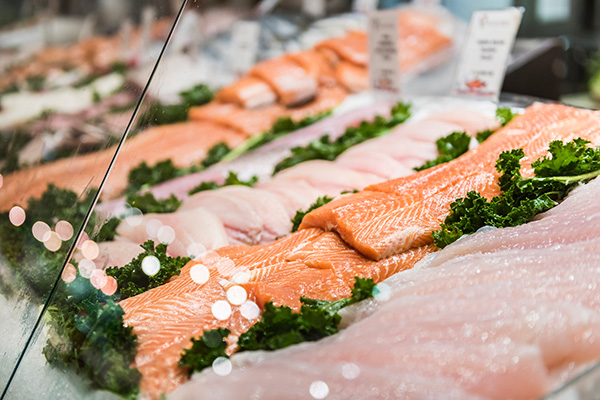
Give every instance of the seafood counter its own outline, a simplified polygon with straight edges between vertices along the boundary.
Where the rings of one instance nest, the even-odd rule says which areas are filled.
[[[8,399],[37,397],[179,399],[385,399],[539,399],[563,391],[589,399],[600,381],[592,378],[600,359],[600,254],[599,237],[600,113],[558,104],[512,104],[442,96],[405,96],[400,100],[369,91],[367,38],[360,16],[344,16],[330,32],[321,21],[314,24],[297,43],[292,39],[281,46],[285,54],[266,54],[248,73],[218,88],[199,78],[182,91],[149,85],[150,100],[131,108],[129,137],[68,157],[37,162],[29,149],[0,174],[0,300],[27,305],[25,314],[42,310],[3,393]],[[446,66],[457,37],[439,28],[445,16],[407,7],[399,12],[401,53],[400,66],[408,81]],[[94,86],[92,104],[80,103],[86,121],[140,98],[140,92],[115,90],[136,80],[137,66],[109,61],[98,76],[80,86]],[[166,53],[157,70],[169,64],[168,86],[182,88],[173,68],[181,54]],[[42,122],[27,117],[24,127],[35,138]],[[61,124],[59,113],[44,121],[52,132]],[[113,89],[101,89],[102,79],[120,78]],[[54,85],[43,81],[43,91]]]

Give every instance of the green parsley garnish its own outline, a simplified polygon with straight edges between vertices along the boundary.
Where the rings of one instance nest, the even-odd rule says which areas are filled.
[[[317,200],[309,206],[309,207],[306,211],[300,210],[296,211],[296,213],[294,217],[291,221],[293,225],[291,231],[292,232],[296,232],[298,229],[305,215],[313,210],[318,208],[332,201],[334,199],[326,195],[321,197],[317,198]]]
[[[274,169],[274,174],[282,170],[293,166],[305,161],[319,159],[332,161],[349,148],[370,139],[381,136],[387,133],[390,129],[403,122],[410,117],[410,104],[399,103],[391,109],[391,117],[387,119],[378,115],[373,122],[363,122],[357,127],[350,127],[346,129],[345,133],[334,141],[330,140],[329,136],[325,135],[303,147],[296,147],[291,149],[292,155],[279,162]]]
[[[549,146],[550,157],[543,157],[532,163],[535,176],[531,178],[524,178],[520,173],[520,161],[525,155],[522,149],[502,152],[496,164],[496,170],[503,174],[499,179],[499,185],[503,193],[489,201],[478,193],[473,191],[469,192],[465,198],[458,199],[451,204],[451,213],[446,218],[440,229],[432,234],[436,245],[441,249],[464,235],[473,233],[483,226],[492,226],[500,228],[520,225],[531,221],[535,215],[556,206],[578,183],[586,182],[600,175],[600,148],[587,148],[588,140],[576,139],[566,144],[560,141],[552,141]]]

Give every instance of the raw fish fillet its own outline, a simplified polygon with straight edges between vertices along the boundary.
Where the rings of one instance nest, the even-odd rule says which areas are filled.
[[[315,46],[315,50],[320,51],[324,50],[333,52],[339,59],[348,61],[359,66],[367,67],[368,59],[367,37],[365,32],[359,31],[350,31],[347,35],[342,37],[329,39],[321,42]]]
[[[288,233],[291,228],[291,224],[288,212],[278,197],[267,191],[238,185],[225,187],[215,190],[202,191],[186,199],[177,213],[202,207],[213,212],[223,224],[231,243],[247,244],[248,245],[271,241]]]
[[[368,89],[369,83],[368,71],[365,67],[356,65],[349,62],[341,61],[336,67],[335,72],[335,76],[338,82],[352,93],[360,92]]]
[[[273,90],[262,80],[251,77],[244,77],[234,83],[223,88],[218,91],[215,96],[216,100],[226,103],[233,103],[245,108],[258,108],[271,105],[276,102],[277,96]]]
[[[314,227],[336,231],[349,244],[371,259],[381,259],[400,252],[432,242],[431,232],[437,229],[448,213],[452,202],[474,189],[489,199],[500,193],[497,184],[498,173],[495,169],[495,162],[502,151],[518,148],[523,148],[528,158],[524,161],[523,174],[531,177],[532,171],[528,164],[546,154],[549,143],[553,140],[569,141],[579,136],[597,143],[600,138],[600,114],[592,111],[580,110],[565,106],[537,104],[529,108],[505,127],[499,130],[481,145],[452,161],[409,176],[369,186],[364,191],[330,203],[310,213],[304,218],[301,228]]]
[[[197,207],[190,210],[181,210],[176,213],[154,214],[146,214],[136,219],[132,218],[124,220],[117,228],[117,239],[124,238],[133,243],[141,244],[150,239],[156,242],[168,242],[167,253],[173,256],[189,256],[191,246],[195,248],[201,246],[207,249],[219,248],[229,244],[228,237],[221,221],[215,213],[205,208]]]
[[[130,170],[143,162],[153,165],[166,159],[172,159],[177,167],[186,167],[196,163],[204,158],[208,149],[219,142],[224,142],[233,147],[240,144],[244,139],[244,135],[234,130],[208,122],[186,122],[150,128],[129,139],[125,142],[113,167],[102,193],[103,198],[109,199],[121,194],[127,185],[127,177]],[[99,186],[116,151],[116,145],[105,150],[61,160],[51,163],[25,169],[4,176],[4,182],[0,195],[0,210],[6,210],[17,204],[24,206],[30,197],[38,197],[45,191],[49,183],[53,183],[60,187],[82,193],[86,188]]]
[[[332,86],[336,84],[336,81],[333,69],[324,56],[320,53],[314,50],[308,50],[297,53],[291,53],[284,55],[305,69],[308,74],[322,85],[328,86]]]
[[[542,397],[565,379],[559,371],[600,359],[600,268],[600,240],[596,234],[600,205],[594,201],[600,194],[600,180],[597,179],[575,191],[562,203],[536,221],[514,228],[486,230],[462,239],[422,261],[420,267],[393,276],[380,285],[375,299],[362,302],[343,310],[343,330],[338,334],[317,342],[307,343],[268,353],[252,352],[232,356],[233,370],[228,376],[219,376],[209,369],[195,376],[172,395],[174,399],[211,397],[215,392],[223,399],[253,396],[261,399],[286,398],[284,388],[292,393],[289,398],[302,397],[301,392],[324,390],[329,398],[363,398],[362,391],[377,389],[375,398],[391,398],[402,395],[407,388],[416,388],[430,376],[433,380],[432,398],[448,398],[440,393],[459,390],[457,396],[475,396],[488,399],[529,399]],[[523,246],[510,241],[522,234]],[[373,373],[373,369],[390,376],[387,380]],[[579,233],[563,228],[576,225]],[[407,377],[405,382],[392,381],[397,377]],[[507,246],[502,242],[505,237],[510,240]],[[406,398],[419,398],[407,393]],[[462,249],[458,254],[452,247]]]
[[[204,171],[171,180],[149,189],[157,198],[165,198],[173,194],[181,199],[187,197],[188,192],[204,181],[214,181],[222,183],[230,171],[234,172],[242,179],[247,180],[256,175],[261,180],[268,179],[272,174],[274,166],[280,161],[289,155],[290,147],[304,146],[327,133],[333,140],[343,134],[347,127],[359,125],[361,121],[370,121],[378,115],[385,116],[389,115],[391,105],[387,102],[376,102],[369,106],[326,118],[307,127],[298,130],[264,145],[257,149],[249,152],[230,162],[221,162]]]
[[[303,68],[295,62],[287,58],[278,58],[261,62],[250,70],[249,75],[261,79],[270,85],[274,91],[278,94],[280,103],[286,106],[292,106],[307,102],[315,97],[318,85],[317,81]]]

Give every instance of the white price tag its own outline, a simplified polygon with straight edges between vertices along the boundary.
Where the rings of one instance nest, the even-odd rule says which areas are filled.
[[[326,13],[326,0],[302,0],[302,8],[304,13],[313,17],[319,18],[324,16]]]
[[[503,10],[489,11],[477,11],[472,14],[467,42],[463,49],[459,62],[453,86],[453,94],[459,95],[484,98],[494,100],[498,100],[505,73],[507,60],[515,39],[522,15],[521,10],[513,8]]]
[[[380,91],[384,91],[393,93],[399,97],[401,87],[399,61],[399,18],[397,10],[388,10],[369,13],[368,32],[369,64],[368,63],[370,85],[373,90]]]
[[[368,13],[377,10],[378,6],[379,0],[354,0],[353,5],[353,11],[355,12],[364,13]]]
[[[257,22],[249,21],[239,21],[234,24],[232,31],[232,35],[230,61],[234,71],[238,74],[244,74],[254,65],[259,47],[260,26]]]

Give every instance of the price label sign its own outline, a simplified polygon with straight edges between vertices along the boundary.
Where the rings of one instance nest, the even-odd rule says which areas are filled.
[[[503,10],[487,11],[477,11],[472,14],[467,41],[463,49],[459,62],[453,85],[453,91],[454,95],[484,98],[496,101],[498,100],[504,78],[508,57],[516,36],[522,17],[522,11],[516,7]]]
[[[378,6],[379,0],[354,0],[353,5],[353,11],[363,13],[368,13],[377,10]]]
[[[371,90],[389,92],[399,96],[401,87],[399,61],[399,18],[397,10],[387,10],[385,11],[377,11],[369,13],[368,30],[369,66],[368,64],[370,85]]]
[[[304,13],[310,16],[317,18],[323,17],[326,13],[326,0],[302,0],[302,9]]]
[[[234,71],[239,75],[245,74],[254,65],[259,47],[260,26],[257,22],[249,21],[239,21],[234,24],[232,31],[231,48],[230,57],[231,57],[230,61]]]

